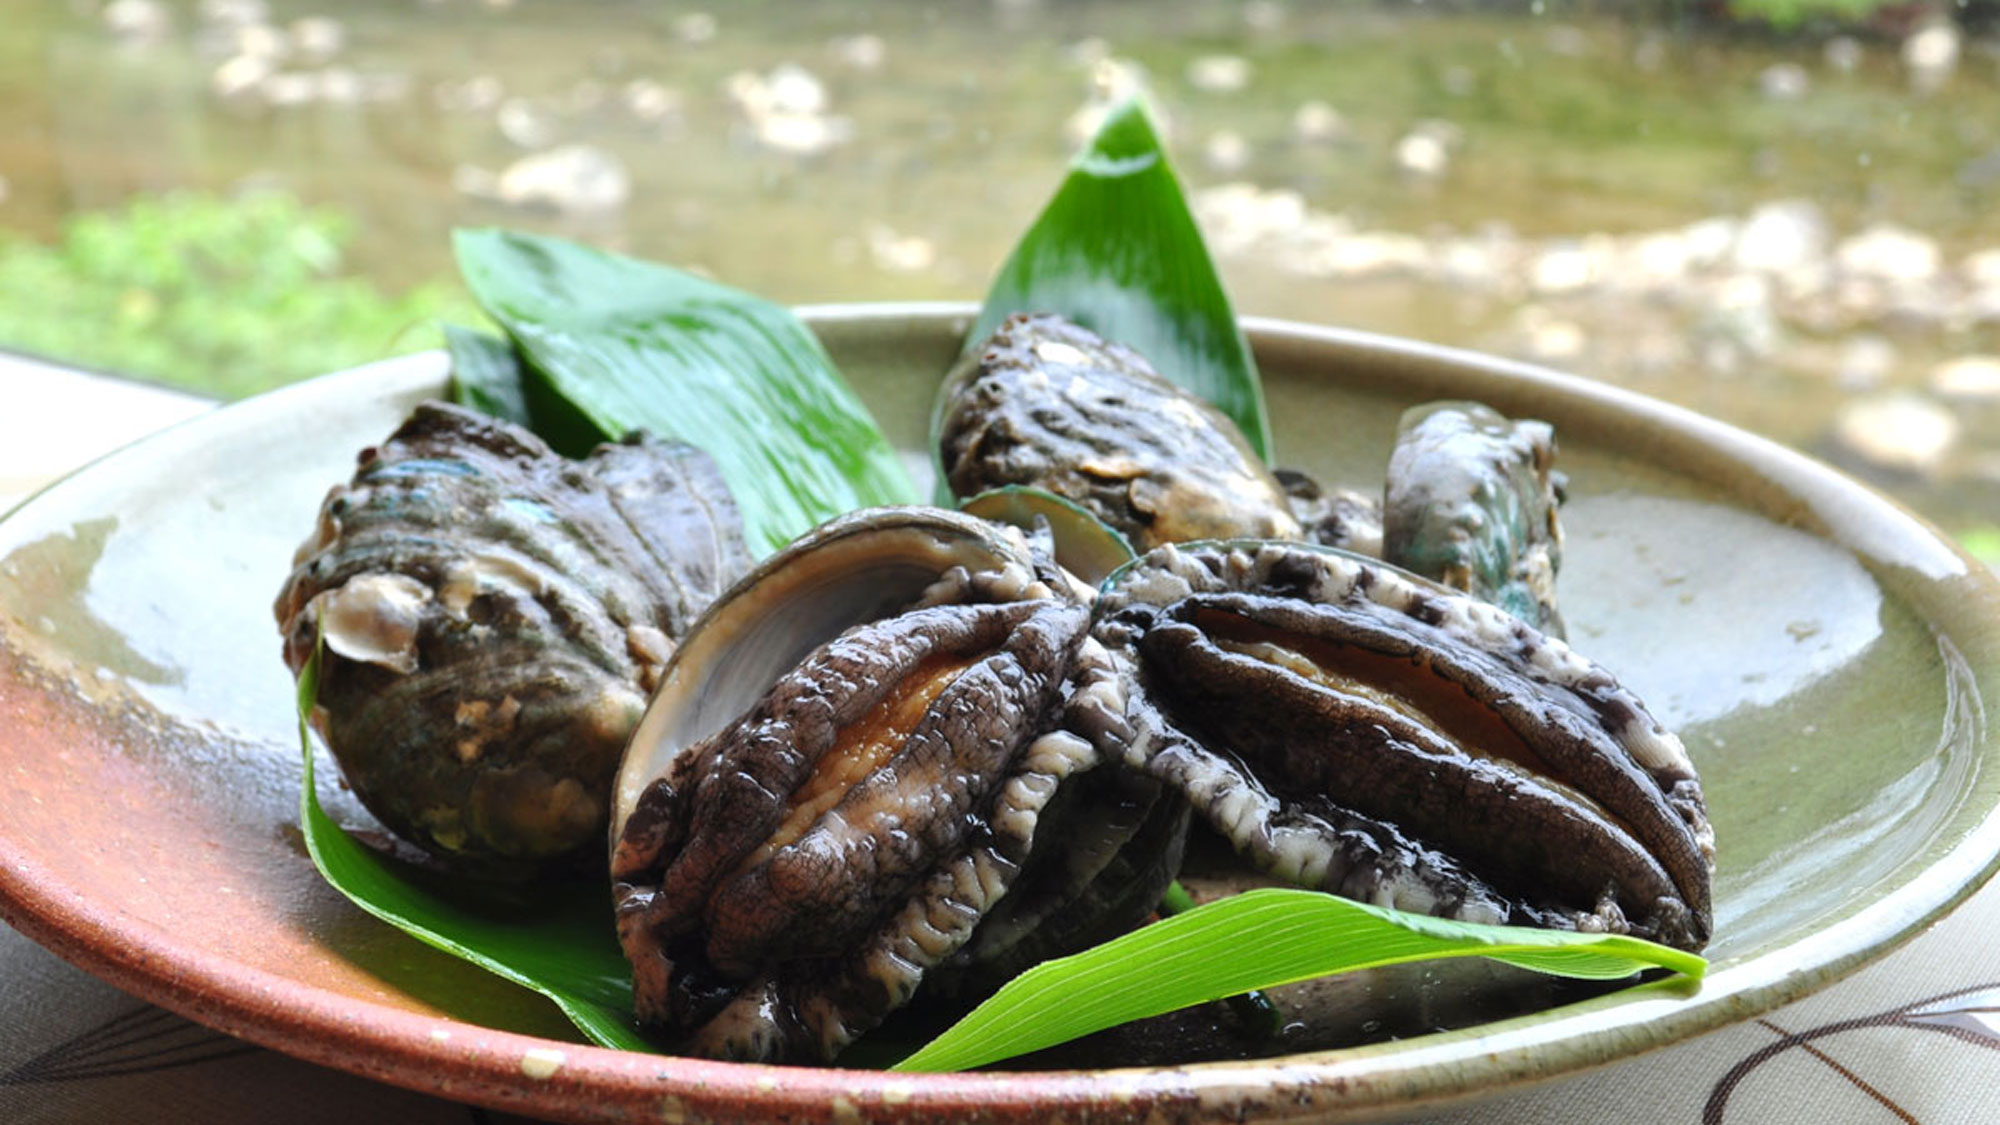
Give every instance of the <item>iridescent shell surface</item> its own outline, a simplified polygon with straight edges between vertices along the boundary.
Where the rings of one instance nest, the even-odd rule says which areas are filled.
[[[390,830],[455,870],[506,879],[595,859],[617,759],[682,631],[747,563],[735,507],[711,462],[692,447],[640,438],[602,447],[581,463],[561,457],[521,428],[443,403],[426,403],[382,444],[362,451],[352,482],[332,489],[275,605],[288,665],[300,671],[322,636],[325,649],[314,721],[358,796]]]
[[[1006,485],[1030,486],[1054,493],[1087,509],[1143,550],[1168,541],[1224,537],[1292,538],[1300,534],[1283,489],[1230,420],[1207,402],[1165,380],[1137,353],[1056,316],[1011,316],[946,382],[940,396],[938,432],[943,469],[950,489],[961,499]]]

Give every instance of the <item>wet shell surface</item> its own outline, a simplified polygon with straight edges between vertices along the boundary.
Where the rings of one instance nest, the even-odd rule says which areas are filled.
[[[1351,489],[1326,487],[1303,471],[1279,468],[1273,475],[1284,490],[1291,510],[1300,527],[1300,537],[1307,541],[1381,558],[1383,537],[1380,495],[1371,497]]]
[[[1690,949],[1702,947],[1710,933],[1713,842],[1698,781],[1684,749],[1610,674],[1503,610],[1375,561],[1336,551],[1274,542],[1160,547],[1111,581],[1099,601],[1095,635],[1110,652],[1127,693],[1118,723],[1096,734],[1101,751],[1168,784],[1260,869],[1292,881],[1390,907],[1468,920],[1635,934]]]
[[[1565,481],[1554,468],[1556,445],[1552,427],[1538,420],[1512,420],[1477,402],[1442,401],[1405,411],[1389,464],[1381,520],[1381,557],[1414,572],[1497,605],[1546,633],[1562,636],[1565,630],[1554,592],[1563,548],[1558,512]]]
[[[1301,533],[1283,489],[1230,420],[1210,404],[1161,377],[1139,354],[1058,317],[1017,315],[1008,319],[946,382],[940,396],[938,428],[941,459],[948,486],[961,499],[1008,485],[1044,489],[1085,508],[1143,550],[1168,541],[1228,537],[1295,538]]]
[[[1153,906],[1172,872],[1114,868],[1126,840],[1163,818],[1148,815],[1161,789],[1140,777],[1118,788],[1109,824],[1093,802],[1064,798],[1068,786],[1100,763],[1093,743],[1068,730],[1070,711],[1097,706],[1109,659],[1088,636],[1089,611],[1014,530],[937,509],[876,509],[836,519],[779,553],[715,605],[680,649],[626,757],[612,863],[620,940],[633,966],[637,1013],[678,1051],[728,1058],[823,1062],[911,998],[930,972],[949,962],[954,985],[979,989],[987,964],[1052,954],[1028,936],[1056,917],[1072,926],[1052,943],[1058,952],[1129,926]],[[1048,816],[1092,842],[1076,852],[1036,850]],[[1004,898],[1008,907],[985,942],[967,947]]]
[[[332,489],[275,605],[288,665],[300,671],[323,634],[325,650],[314,722],[361,801],[392,831],[457,871],[505,880],[594,861],[605,828],[613,770],[678,637],[715,596],[748,565],[735,506],[711,461],[692,447],[636,437],[571,462],[521,428],[443,403],[425,403],[384,443],[361,452],[352,482]]]

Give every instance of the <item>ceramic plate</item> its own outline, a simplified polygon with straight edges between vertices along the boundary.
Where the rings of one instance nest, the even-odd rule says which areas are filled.
[[[1332,1116],[1477,1094],[1619,1058],[1763,1011],[1833,980],[1893,947],[1971,892],[2000,855],[2000,782],[1985,702],[2000,690],[2000,587],[1926,525],[1821,465],[1715,422],[1587,382],[1476,356],[1349,332],[1253,321],[1249,332],[1266,372],[1281,461],[1357,487],[1378,488],[1399,410],[1423,399],[1460,396],[1556,423],[1572,488],[1561,595],[1575,646],[1620,673],[1687,742],[1706,783],[1719,845],[1713,972],[1693,994],[1612,995],[1481,1028],[1280,1060],[1161,1069],[928,1076],[758,1067],[614,1052],[579,1045],[549,1006],[375,923],[321,883],[303,852],[297,825],[298,762],[291,690],[269,606],[327,488],[350,475],[355,451],[388,435],[413,403],[443,387],[444,357],[420,355],[314,381],[205,415],[115,454],[41,493],[0,525],[0,899],[9,922],[115,985],[218,1028],[314,1061],[443,1095],[544,1116],[926,1120],[943,1111],[994,1119]],[[809,317],[922,477],[931,471],[919,446],[931,389],[953,354],[970,310],[950,305],[809,309]]]

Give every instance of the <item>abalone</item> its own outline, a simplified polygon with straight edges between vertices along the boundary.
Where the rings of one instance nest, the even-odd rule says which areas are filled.
[[[331,490],[274,606],[289,667],[300,671],[323,635],[325,651],[313,720],[358,797],[385,826],[455,871],[508,880],[598,861],[615,763],[679,637],[714,597],[749,565],[735,506],[711,460],[692,447],[635,436],[571,462],[519,427],[450,405],[423,403],[386,442],[361,452],[352,481]]]
[[[1071,731],[1077,713],[1102,706],[1111,673],[1106,653],[1088,636],[1089,609],[1016,530],[936,509],[873,509],[831,521],[778,554],[716,604],[688,636],[634,739],[623,769],[612,865],[620,940],[633,966],[637,1013],[677,1050],[714,1057],[823,1062],[905,1002],[942,965],[957,989],[978,991],[1030,960],[1057,955],[1130,926],[1151,910],[1174,866],[1120,856],[1143,833],[1147,852],[1176,858],[1185,812],[1154,811],[1161,787],[1139,776],[1071,788],[1102,761],[1091,742]],[[986,940],[968,946],[1005,899]]]
[[[1381,557],[1413,572],[1497,605],[1548,634],[1565,634],[1555,590],[1563,539],[1558,512],[1567,481],[1554,467],[1556,446],[1553,428],[1539,420],[1511,420],[1481,403],[1442,400],[1406,410],[1388,466],[1381,518]]]
[[[1143,550],[1168,541],[1226,537],[1297,538],[1301,531],[1281,486],[1232,422],[1212,405],[1161,377],[1139,353],[1051,315],[1015,315],[1004,322],[946,381],[940,393],[937,431],[945,481],[960,500],[1004,485],[1039,488],[1081,505]]]
[[[1700,948],[1710,935],[1713,841],[1698,781],[1684,748],[1608,672],[1497,607],[1359,555],[1296,544],[1242,542],[1158,548],[1106,585],[1093,634],[1111,654],[1127,696],[1107,726],[1091,732],[1101,752],[1170,785],[1260,869],[1300,884],[1395,908],[1468,920],[1635,934],[1686,948]]]

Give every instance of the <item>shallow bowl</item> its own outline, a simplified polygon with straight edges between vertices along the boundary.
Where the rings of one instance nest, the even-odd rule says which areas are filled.
[[[561,1119],[1018,1120],[1090,1117],[1097,1121],[1361,1116],[1469,1097],[1619,1059],[1751,1016],[1827,984],[1896,946],[1972,892],[2000,858],[2000,776],[1985,703],[2000,691],[2000,583],[1917,518],[1815,461],[1706,418],[1594,383],[1492,358],[1353,332],[1253,320],[1246,324],[1266,376],[1281,461],[1360,488],[1378,488],[1400,409],[1431,398],[1471,398],[1556,424],[1571,485],[1561,595],[1575,646],[1613,669],[1683,735],[1704,776],[1720,847],[1713,970],[1697,991],[1620,993],[1467,1030],[1277,1060],[1150,1069],[921,1076],[752,1066],[616,1052],[580,1045],[546,1003],[420,945],[362,914],[316,877],[299,838],[297,729],[270,604],[326,488],[350,475],[355,451],[386,436],[415,402],[442,390],[443,355],[418,355],[311,381],[196,418],[97,462],[35,497],[0,523],[0,821],[0,910],[9,922],[107,981],[206,1024],[313,1061],[465,1101]],[[804,311],[922,478],[931,472],[920,445],[931,389],[959,346],[969,307],[880,304]]]

